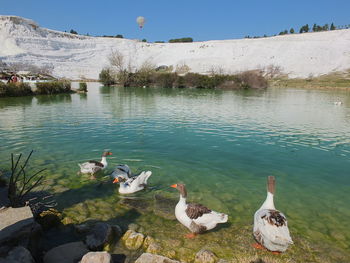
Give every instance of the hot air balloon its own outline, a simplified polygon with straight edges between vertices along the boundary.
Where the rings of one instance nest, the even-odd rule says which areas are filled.
[[[145,22],[145,18],[142,16],[138,16],[140,17],[137,17],[136,21],[140,28],[143,28]]]

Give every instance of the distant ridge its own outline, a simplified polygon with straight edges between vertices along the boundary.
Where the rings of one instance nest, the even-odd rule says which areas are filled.
[[[192,72],[205,73],[213,72],[232,73],[255,69],[266,70],[271,66],[280,68],[281,72],[291,77],[305,77],[322,75],[337,71],[344,71],[350,69],[350,29],[321,32],[285,35],[265,38],[229,40],[218,40],[188,43],[145,43],[134,40],[111,38],[94,37],[78,35],[42,28],[34,21],[16,16],[0,16],[0,60],[10,63],[17,62],[31,64],[38,66],[52,66],[54,76],[76,79],[84,78],[97,79],[102,68],[108,65],[107,55],[113,50],[117,50],[123,54],[126,60],[134,68],[140,67],[144,63],[151,63],[157,66],[164,65],[171,66],[175,69],[184,65],[188,66]]]

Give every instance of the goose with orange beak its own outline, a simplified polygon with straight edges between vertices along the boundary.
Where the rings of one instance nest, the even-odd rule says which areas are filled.
[[[80,164],[78,164],[80,168],[80,172],[84,174],[92,174],[90,175],[94,176],[94,174],[106,168],[108,164],[107,165],[107,161],[106,157],[112,155],[112,152],[106,151],[107,152],[103,152],[101,161],[97,161],[91,160],[87,162]]]
[[[114,176],[115,179],[114,179],[113,183],[119,183],[120,185],[119,190],[118,190],[120,194],[129,194],[137,192],[143,190],[147,185],[147,181],[152,174],[152,172],[150,171],[143,171],[138,175],[129,177],[129,176],[125,174],[121,174],[118,176]]]
[[[286,251],[289,245],[293,244],[289,231],[286,216],[281,212],[277,210],[274,205],[275,181],[275,176],[269,176],[267,183],[267,196],[265,201],[262,205],[256,212],[254,216],[254,226],[253,233],[255,238],[258,243],[252,246],[259,249],[264,248],[270,251],[274,252],[275,254]]]
[[[204,206],[200,204],[190,203],[186,204],[187,192],[184,184],[174,184],[170,187],[177,189],[180,193],[180,198],[175,208],[175,215],[178,221],[190,230],[192,232],[185,237],[189,238],[194,238],[196,235],[212,229],[219,223],[225,223],[228,219],[228,215],[221,213],[213,211]]]

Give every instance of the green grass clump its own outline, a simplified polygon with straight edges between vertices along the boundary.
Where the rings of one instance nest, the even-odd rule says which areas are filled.
[[[70,93],[72,92],[70,82],[62,81],[55,81],[51,82],[42,82],[36,83],[37,91],[36,89],[36,94],[43,95],[43,94],[47,95],[63,93]]]
[[[0,82],[0,97],[9,97],[24,96],[33,95],[33,92],[28,84],[17,82],[19,83],[9,83],[7,84]]]
[[[85,82],[80,82],[79,85],[79,87],[78,91],[81,92],[87,92],[87,83]]]

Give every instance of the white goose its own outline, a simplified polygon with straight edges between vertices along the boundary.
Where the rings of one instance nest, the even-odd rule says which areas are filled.
[[[254,226],[253,233],[256,240],[259,244],[252,245],[256,248],[261,248],[265,247],[266,249],[277,253],[286,251],[289,245],[293,243],[289,232],[287,220],[284,214],[279,211],[275,209],[273,197],[275,192],[275,180],[274,176],[269,176],[267,184],[267,197],[265,201],[262,205],[256,212],[254,216]]]
[[[215,212],[200,204],[190,203],[186,203],[187,192],[184,184],[174,184],[170,186],[180,191],[180,199],[175,208],[175,215],[178,221],[188,228],[192,232],[185,237],[189,238],[194,238],[196,235],[212,229],[219,223],[225,223],[228,219],[228,215],[221,213]]]
[[[100,162],[92,160],[89,161],[81,164],[78,164],[80,168],[80,172],[84,174],[91,174],[92,176],[99,171],[105,169],[107,166],[107,162],[106,157],[113,154],[110,152],[104,152],[102,156],[102,158]]]
[[[151,171],[144,172],[146,171],[141,172],[139,175],[132,176],[130,170],[129,173],[127,172],[117,174],[121,171],[115,171],[119,169],[116,169],[112,174],[111,176],[115,178],[113,182],[114,183],[120,183],[119,192],[121,194],[129,194],[137,192],[142,190],[146,187],[148,178],[152,175]]]

